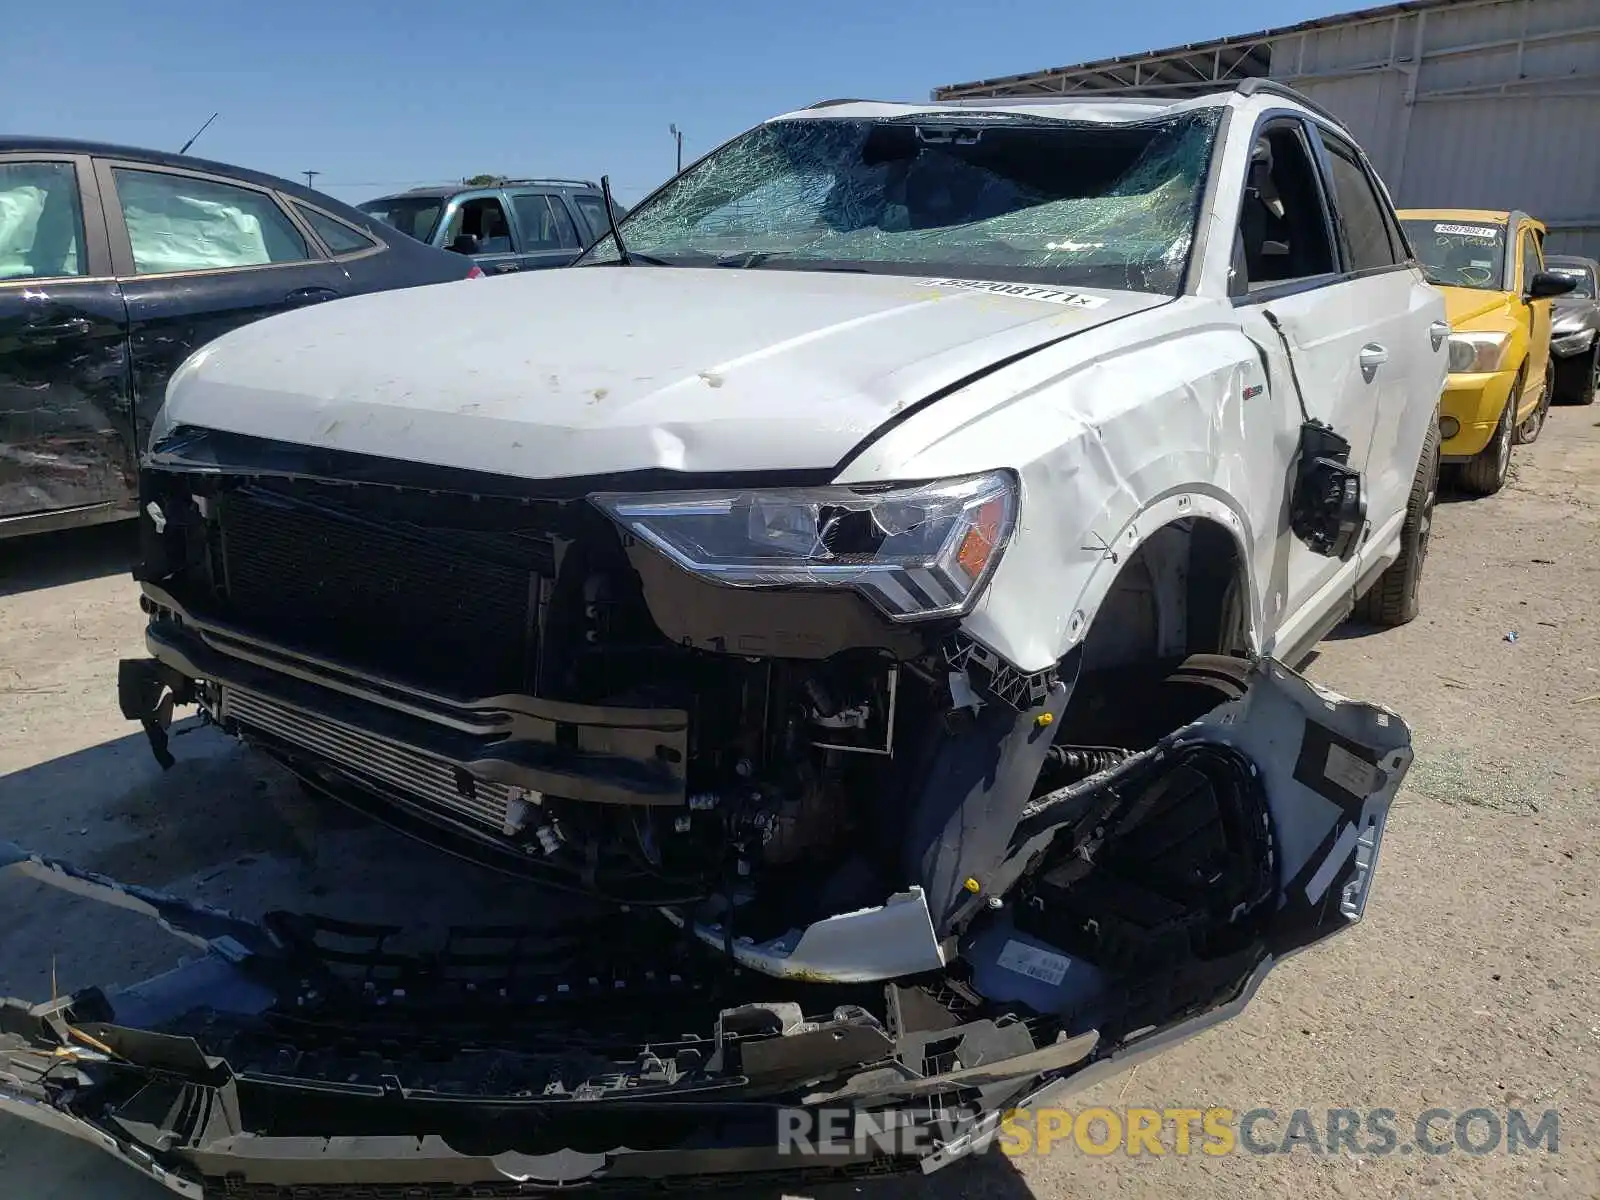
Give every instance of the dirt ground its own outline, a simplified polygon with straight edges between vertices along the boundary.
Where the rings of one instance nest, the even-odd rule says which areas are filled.
[[[1393,1109],[1405,1144],[1415,1118],[1430,1108],[1559,1111],[1558,1151],[1467,1153],[1319,1154],[1303,1144],[1287,1154],[1088,1156],[1065,1139],[1051,1155],[988,1159],[918,1181],[837,1187],[820,1194],[871,1199],[918,1192],[979,1196],[1523,1197],[1600,1195],[1600,907],[1594,879],[1600,851],[1600,409],[1556,409],[1539,444],[1519,450],[1511,487],[1495,499],[1441,503],[1420,619],[1397,632],[1343,629],[1322,646],[1308,673],[1341,692],[1390,704],[1412,724],[1418,758],[1391,820],[1366,921],[1350,934],[1281,965],[1242,1017],[1070,1100],[1067,1104],[1276,1111],[1255,1140],[1279,1142],[1294,1109],[1307,1109],[1322,1130],[1328,1109]],[[128,575],[126,532],[104,529],[0,547],[0,838],[127,880],[169,888],[252,916],[281,905],[370,920],[414,911],[417,881],[429,880],[425,920],[435,925],[518,911],[531,894],[501,880],[441,864],[433,853],[310,802],[263,765],[207,729],[175,738],[178,766],[164,777],[115,707],[115,661],[141,651],[141,621]],[[131,982],[172,961],[174,943],[153,928],[25,882],[0,883],[0,993],[40,998],[92,982]],[[0,1116],[0,1194],[35,1200],[150,1200],[166,1193],[91,1149]]]

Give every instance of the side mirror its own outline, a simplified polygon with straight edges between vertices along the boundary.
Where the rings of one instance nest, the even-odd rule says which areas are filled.
[[[1535,274],[1529,283],[1526,295],[1528,301],[1551,298],[1567,294],[1576,287],[1577,280],[1572,277],[1555,272],[1542,271]]]
[[[480,253],[481,244],[477,236],[469,233],[463,233],[456,236],[448,246],[448,250],[459,254],[471,256]]]

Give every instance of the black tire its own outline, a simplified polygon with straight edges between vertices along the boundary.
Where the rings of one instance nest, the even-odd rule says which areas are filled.
[[[1523,376],[1520,371],[1488,445],[1480,453],[1460,466],[1458,481],[1463,490],[1473,495],[1486,496],[1498,493],[1507,481],[1514,438],[1515,412],[1520,395]]]
[[[1514,442],[1518,445],[1528,445],[1536,442],[1542,430],[1552,401],[1554,381],[1553,368],[1547,367],[1544,384],[1536,407],[1527,419],[1516,426],[1514,433]]]
[[[1398,627],[1413,620],[1420,612],[1420,588],[1431,537],[1431,529],[1440,476],[1438,427],[1436,420],[1430,424],[1409,497],[1400,539],[1400,555],[1358,601],[1355,615],[1370,624],[1384,628]]]
[[[1566,358],[1553,358],[1554,396],[1557,401],[1565,404],[1592,405],[1595,400],[1600,374],[1600,344],[1587,353]]]

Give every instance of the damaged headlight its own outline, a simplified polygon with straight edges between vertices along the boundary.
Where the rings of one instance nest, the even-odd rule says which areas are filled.
[[[1498,370],[1510,341],[1510,334],[1503,332],[1471,332],[1452,334],[1449,339],[1448,368],[1449,373],[1486,373]]]
[[[998,471],[926,484],[595,495],[590,498],[624,528],[694,574],[733,587],[849,587],[861,593],[896,621],[962,614],[993,572],[1015,525],[1018,484],[1011,473]]]

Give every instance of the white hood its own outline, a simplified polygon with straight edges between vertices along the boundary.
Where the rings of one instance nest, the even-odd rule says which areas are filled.
[[[1162,303],[1164,298],[1140,293],[1024,288],[1024,296],[987,290],[1005,285],[847,273],[635,266],[561,269],[386,292],[285,314],[235,330],[197,351],[173,377],[154,434],[185,425],[395,459],[534,479],[600,475],[648,468],[701,472],[828,468],[901,410],[1007,357]]]

